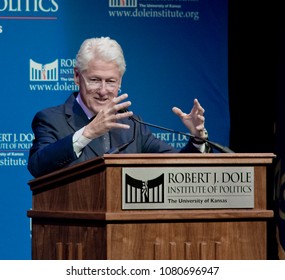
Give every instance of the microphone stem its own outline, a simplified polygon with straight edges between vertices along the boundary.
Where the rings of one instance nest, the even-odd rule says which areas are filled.
[[[234,153],[232,150],[217,143],[210,141],[211,140],[201,138],[197,136],[195,136],[189,133],[187,133],[176,131],[172,129],[167,128],[153,124],[141,121],[133,117],[129,117],[136,122],[152,127],[167,131],[178,134],[184,135],[189,137],[193,139],[194,138],[200,140],[202,140],[218,150],[219,151],[225,153]]]

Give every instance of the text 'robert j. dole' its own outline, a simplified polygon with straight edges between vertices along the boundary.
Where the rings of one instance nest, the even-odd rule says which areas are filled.
[[[187,184],[188,183],[200,184],[203,183],[207,184],[209,183],[213,184],[222,183],[234,183],[249,184],[253,182],[253,173],[251,172],[179,172],[175,173],[168,173],[168,183],[176,184],[176,183],[180,184],[183,183]]]

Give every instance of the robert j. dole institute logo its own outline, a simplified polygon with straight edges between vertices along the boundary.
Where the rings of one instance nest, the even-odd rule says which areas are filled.
[[[133,7],[131,8],[136,7],[137,7],[137,0],[109,0],[109,7],[113,7],[118,8],[123,7],[121,8]]]
[[[158,177],[144,180],[132,177],[128,174],[124,174],[123,195],[123,204],[127,205],[131,208],[136,205],[147,204],[159,204],[164,203],[164,174],[159,175]]]
[[[58,59],[50,63],[44,64],[38,63],[30,59],[30,81],[38,81],[36,82],[42,81],[46,82],[47,81],[58,81]]]

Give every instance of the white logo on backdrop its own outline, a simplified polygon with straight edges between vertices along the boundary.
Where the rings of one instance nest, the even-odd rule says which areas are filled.
[[[46,64],[41,64],[36,62],[31,59],[30,60],[30,81],[58,81],[58,59],[50,63]]]
[[[121,8],[130,7],[137,7],[137,0],[109,0],[109,7],[123,7]]]

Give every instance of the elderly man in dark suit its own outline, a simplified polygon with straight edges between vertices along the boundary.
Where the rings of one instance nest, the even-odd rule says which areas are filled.
[[[33,119],[32,126],[35,137],[29,156],[28,169],[35,178],[60,169],[104,154],[116,150],[116,147],[125,147],[116,151],[123,153],[169,153],[210,152],[210,147],[200,139],[205,139],[207,135],[204,126],[205,121],[203,108],[195,98],[191,113],[187,114],[175,106],[172,111],[179,117],[192,135],[197,136],[198,140],[192,139],[185,147],[180,150],[175,149],[165,142],[155,138],[148,127],[143,124],[134,122],[133,118],[140,120],[139,116],[134,116],[132,111],[125,110],[131,105],[127,94],[118,95],[126,67],[126,65],[122,49],[116,41],[107,37],[87,39],[83,42],[77,55],[74,71],[74,79],[79,88],[79,92],[71,95],[64,104],[38,112]]]

